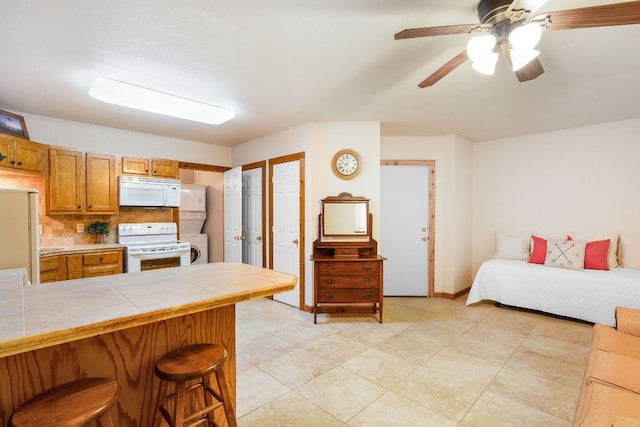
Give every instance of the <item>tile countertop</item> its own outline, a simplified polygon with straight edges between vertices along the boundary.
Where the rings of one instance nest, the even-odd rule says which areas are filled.
[[[40,247],[40,257],[52,256],[64,254],[101,251],[112,250],[122,250],[126,247],[122,244],[112,243],[105,243],[103,244],[70,245],[68,246]]]
[[[297,276],[239,263],[212,263],[205,264],[50,283],[41,285],[23,285],[24,269],[0,270],[0,357],[7,356],[128,328],[138,326],[292,290],[297,282]]]

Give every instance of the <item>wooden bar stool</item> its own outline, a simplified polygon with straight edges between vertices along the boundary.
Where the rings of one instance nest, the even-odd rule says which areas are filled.
[[[162,418],[172,427],[188,427],[203,423],[207,425],[217,426],[214,420],[214,410],[222,406],[225,412],[228,427],[237,427],[234,411],[231,405],[230,395],[223,371],[222,366],[227,358],[227,351],[223,347],[213,344],[193,344],[173,350],[160,358],[155,365],[155,373],[162,381],[159,389],[156,417],[154,426],[159,426]],[[194,409],[192,414],[186,414],[185,401],[186,396],[198,390],[202,390],[203,403],[204,408],[198,410]],[[214,372],[219,392],[211,387],[211,376]],[[169,381],[175,383],[175,392],[168,394]],[[169,400],[173,400],[173,411],[169,411],[167,404]],[[190,401],[195,403],[197,395]]]
[[[120,388],[117,382],[106,378],[89,378],[63,384],[42,393],[29,400],[15,410],[10,419],[9,426],[14,427],[40,427],[47,426],[70,427],[80,427],[92,421],[97,421],[98,426],[107,427],[113,427],[113,422],[109,412],[119,399]]]

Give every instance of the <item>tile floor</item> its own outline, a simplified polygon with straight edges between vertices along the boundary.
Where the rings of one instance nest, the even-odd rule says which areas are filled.
[[[547,426],[568,426],[572,424],[592,335],[592,325],[508,308],[498,308],[489,303],[467,307],[464,296],[456,300],[417,298],[384,298],[384,323],[380,324],[371,316],[321,314],[315,326],[312,315],[268,299],[261,299],[239,304],[237,308],[237,414],[239,427],[410,426]]]

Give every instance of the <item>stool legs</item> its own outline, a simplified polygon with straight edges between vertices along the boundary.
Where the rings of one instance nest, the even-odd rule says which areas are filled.
[[[223,365],[227,358],[227,350],[218,345],[205,343],[184,346],[167,353],[156,362],[155,371],[156,375],[161,381],[158,397],[154,426],[159,427],[163,418],[172,427],[192,427],[203,424],[217,426],[213,412],[222,405],[228,427],[237,427],[234,411],[231,405],[232,397],[229,391],[223,369]],[[174,393],[168,393],[168,383],[176,384]],[[216,388],[212,387],[212,374],[215,374]],[[201,388],[203,395],[193,394]],[[167,401],[173,399],[172,405]]]
[[[237,427],[234,410],[229,403],[231,398],[223,371],[220,369],[215,371],[216,383],[218,387],[219,393],[212,387],[211,379],[211,375],[206,375],[202,377],[198,383],[190,386],[184,381],[179,381],[175,382],[175,391],[172,393],[168,393],[169,385],[167,381],[161,380],[161,384],[159,389],[157,410],[154,422],[154,427],[161,427],[163,418],[170,427],[181,427],[189,424],[207,414],[208,425],[215,426],[220,425],[215,422],[215,415],[214,410],[222,406],[224,410],[228,427]],[[187,394],[197,388],[202,388],[204,402],[206,407],[185,418],[185,409],[187,406]],[[173,399],[172,410],[172,415],[167,409],[166,404],[169,399]],[[215,403],[213,397],[217,400]]]
[[[229,427],[237,427],[235,414],[233,408],[227,402],[231,402],[231,398],[230,393],[228,389],[226,379],[223,371],[220,369],[215,372],[218,385],[221,395],[222,399],[218,399],[224,402],[223,406]]]

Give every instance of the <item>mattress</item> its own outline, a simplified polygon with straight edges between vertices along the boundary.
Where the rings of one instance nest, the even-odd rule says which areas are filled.
[[[466,302],[467,306],[487,299],[507,305],[535,310],[611,326],[615,326],[615,306],[640,308],[640,270],[617,267],[608,271],[602,270],[573,270],[557,268],[515,260],[491,259],[482,264],[476,275]]]

